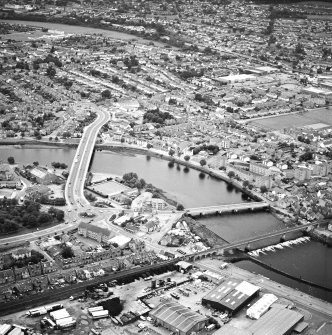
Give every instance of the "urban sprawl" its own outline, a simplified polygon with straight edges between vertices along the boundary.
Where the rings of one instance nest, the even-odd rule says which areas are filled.
[[[27,334],[145,334],[284,335],[288,334],[331,335],[332,304],[237,267],[236,260],[257,260],[260,253],[270,252],[315,240],[332,245],[332,6],[329,2],[239,1],[235,0],[115,1],[0,1],[0,6],[0,148],[73,148],[76,153],[71,165],[55,161],[44,164],[36,160],[24,165],[14,153],[0,159],[0,335]],[[168,168],[184,167],[184,172],[194,168],[202,179],[208,176],[226,181],[227,188],[242,191],[242,203],[189,209],[133,171],[123,171],[122,175],[96,173],[89,170],[94,154],[100,150],[143,155],[168,161]],[[197,217],[267,210],[286,224],[284,229],[249,239],[229,243],[200,223]]]

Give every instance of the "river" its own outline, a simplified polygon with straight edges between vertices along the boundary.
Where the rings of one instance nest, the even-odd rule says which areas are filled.
[[[96,152],[92,166],[92,172],[100,172],[121,175],[127,172],[135,172],[148,182],[166,191],[168,195],[187,207],[195,207],[243,202],[241,192],[229,188],[225,182],[206,176],[203,179],[198,171],[191,169],[186,173],[183,166],[176,165],[172,168],[168,166],[168,162],[154,157],[149,158],[143,155],[131,155],[104,151]],[[304,244],[298,245],[275,252],[270,252],[258,258],[265,263],[290,274],[320,284],[332,286],[332,248],[328,248],[318,242],[311,242]],[[208,217],[200,220],[212,230],[229,242],[240,240],[275,230],[283,229],[286,225],[270,214],[265,212]],[[49,164],[53,161],[64,162],[70,166],[75,153],[75,149],[67,148],[26,148],[0,147],[0,161],[6,161],[8,156],[13,156],[18,164],[30,164],[34,161],[38,161],[41,165]],[[250,262],[238,262],[238,266],[264,275],[276,281],[296,288],[328,301],[332,302],[332,294],[294,281],[270,271]]]
[[[291,248],[287,247],[282,250],[268,252],[264,255],[259,256],[258,260],[277,269],[296,277],[300,277],[306,280],[325,287],[332,289],[332,249],[318,242],[313,241],[308,243],[296,245]],[[279,282],[332,303],[332,293],[297,281],[286,277],[266,269],[261,266],[249,261],[240,261],[236,265],[249,271],[261,274],[277,282]]]

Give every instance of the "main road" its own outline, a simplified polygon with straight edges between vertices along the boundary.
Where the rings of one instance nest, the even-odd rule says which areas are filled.
[[[68,208],[72,208],[81,209],[89,207],[89,203],[84,196],[84,185],[90,162],[97,137],[99,130],[104,124],[110,120],[110,112],[105,110],[101,109],[97,112],[97,117],[94,122],[85,128],[74,158],[67,181],[65,189],[65,197]]]
[[[0,240],[0,244],[8,244],[26,241],[36,240],[37,238],[69,230],[77,226],[78,212],[80,210],[92,209],[89,203],[84,196],[84,185],[90,162],[97,137],[99,130],[104,124],[110,120],[110,113],[102,108],[97,111],[97,117],[93,123],[85,127],[83,134],[75,155],[65,187],[65,197],[67,204],[68,213],[66,216],[68,224],[63,223],[59,225],[26,234],[18,235],[6,238]]]

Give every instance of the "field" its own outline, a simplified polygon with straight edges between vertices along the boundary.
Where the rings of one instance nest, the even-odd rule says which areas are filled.
[[[93,189],[103,194],[107,195],[111,195],[120,193],[129,189],[129,188],[117,182],[113,181],[109,181],[99,184],[95,184],[93,187]]]
[[[295,128],[313,125],[318,123],[322,123],[327,125],[332,126],[332,108],[320,108],[313,110],[309,111],[302,114],[297,114],[283,115],[275,117],[266,118],[249,122],[250,123],[259,127],[265,128],[273,130],[277,130],[287,128]]]

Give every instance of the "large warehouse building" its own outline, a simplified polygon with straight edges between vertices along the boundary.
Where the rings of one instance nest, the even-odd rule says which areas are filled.
[[[290,335],[295,327],[304,317],[303,315],[298,312],[285,308],[272,308],[266,313],[262,317],[247,328],[253,335]]]
[[[150,317],[154,320],[160,325],[180,335],[188,335],[193,332],[197,332],[203,329],[207,322],[207,318],[191,310],[176,302],[170,301],[166,301],[168,302],[163,302],[150,312]]]
[[[232,315],[236,314],[239,310],[255,297],[258,296],[260,289],[259,287],[245,281],[241,282],[235,279],[229,279],[214,289],[202,299],[202,304],[209,305],[213,308],[218,310],[225,311]]]
[[[228,324],[222,327],[216,331],[213,335],[290,335],[296,327],[303,329],[305,326],[303,322],[302,323],[303,315],[295,311],[284,308],[280,308],[272,307],[269,311],[262,316],[259,320],[253,321],[249,327],[245,329],[240,329],[235,327]]]

